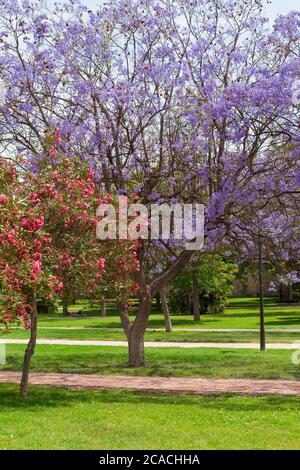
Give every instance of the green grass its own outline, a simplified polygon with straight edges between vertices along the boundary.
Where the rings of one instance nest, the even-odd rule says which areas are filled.
[[[174,342],[227,342],[229,343],[246,342],[259,343],[259,332],[209,332],[193,331],[189,332],[183,331],[174,331],[170,334],[163,331],[150,331],[145,333],[145,340],[161,342],[165,341]],[[67,330],[59,329],[45,329],[43,328],[38,330],[38,337],[46,339],[91,340],[101,340],[124,341],[126,338],[122,330],[104,329],[95,329],[91,330],[87,329],[75,330],[71,329]],[[283,342],[295,342],[300,340],[300,333],[286,333],[268,332],[266,335],[267,342],[274,343]],[[11,330],[9,331],[0,333],[0,339],[28,339],[30,334],[29,331],[19,330]]]
[[[259,328],[259,301],[255,298],[241,298],[243,299],[231,298],[224,314],[214,315],[203,315],[200,322],[195,323],[191,315],[172,315],[173,326],[175,327],[231,328]],[[97,309],[90,309],[86,303],[79,303],[70,307],[70,311],[77,311],[83,309],[85,316],[72,318],[64,317],[60,314],[50,316],[42,314],[40,316],[40,324],[44,326],[75,326],[101,328],[115,328],[120,327],[120,321],[116,311],[111,305],[108,309],[108,316],[105,318],[101,318]],[[265,320],[267,328],[300,328],[300,306],[293,304],[280,305],[276,303],[276,299],[269,298],[265,300]],[[164,322],[162,314],[153,308],[149,323],[149,328],[163,328]]]
[[[293,364],[291,359],[292,351],[284,350],[269,350],[262,352],[258,350],[220,349],[207,348],[203,349],[151,348],[146,348],[146,357],[147,363],[146,367],[135,369],[126,367],[127,347],[108,347],[45,345],[38,345],[32,361],[31,371],[45,372],[80,373],[112,375],[134,375],[176,377],[244,378],[267,379],[284,379],[289,380],[300,379],[300,367]],[[0,370],[9,370],[20,371],[24,352],[24,345],[7,345],[7,364],[0,366]]]
[[[0,442],[0,449],[98,449],[106,450],[115,449],[184,449],[299,449],[300,398],[266,396],[261,397],[219,396],[205,397],[168,395],[147,395],[139,393],[119,391],[72,391],[60,388],[31,387],[28,399],[22,400],[17,396],[17,386],[0,385],[0,413],[1,417]]]
[[[31,387],[29,399],[21,400],[14,385],[0,385],[0,449],[228,449],[299,449],[300,397],[284,397],[266,396],[262,397],[222,396],[198,397],[190,395],[157,395],[126,391],[73,391],[61,388]],[[146,348],[147,365],[143,368],[133,369],[126,367],[127,347],[54,346],[38,345],[32,361],[31,371],[42,372],[87,373],[110,375],[133,375],[177,377],[239,378],[300,380],[300,367],[292,364],[292,350],[274,350],[210,349]],[[85,302],[71,307],[72,311],[84,308],[86,316],[81,318],[67,318],[60,315],[40,315],[40,326],[74,326],[84,328],[80,330],[39,329],[39,338],[51,338],[115,340],[124,340],[123,331],[112,330],[121,326],[116,312],[112,307],[108,309],[109,316],[101,319],[96,309],[89,309]],[[259,328],[259,307],[257,299],[231,299],[228,307],[223,315],[204,315],[200,323],[194,323],[192,317],[187,315],[172,315],[173,327],[236,328]],[[175,341],[258,342],[258,333],[247,332],[243,333],[199,332],[192,330],[188,332],[147,332],[146,341]],[[300,307],[295,305],[281,306],[276,304],[274,299],[266,299],[266,328],[300,328]],[[6,345],[7,364],[0,366],[0,371],[11,370],[20,371],[25,345]],[[300,333],[267,333],[267,341],[274,342],[298,341]],[[164,324],[162,314],[154,310],[149,323],[150,328],[162,328]],[[7,338],[27,338],[29,333],[21,330],[11,330]]]

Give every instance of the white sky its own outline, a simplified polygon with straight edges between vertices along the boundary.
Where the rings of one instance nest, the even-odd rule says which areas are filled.
[[[295,10],[300,11],[300,5],[299,0],[272,0],[272,4],[266,6],[266,10],[267,16],[268,16],[273,19],[279,14],[282,14],[287,13],[292,10]],[[101,0],[83,0],[81,1],[89,7],[92,8],[101,3]]]
[[[267,15],[273,18],[274,18],[279,14],[286,13],[292,10],[299,10],[300,12],[300,7],[299,0],[272,0],[272,4],[268,5],[267,5],[266,9]],[[94,7],[98,4],[101,3],[101,0],[88,0],[82,0],[86,5],[90,7]]]
[[[272,4],[267,6],[266,10],[269,16],[274,18],[279,14],[287,13],[292,10],[300,11],[300,7],[299,0],[272,0]]]

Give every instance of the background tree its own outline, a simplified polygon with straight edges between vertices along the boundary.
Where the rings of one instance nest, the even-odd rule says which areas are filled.
[[[24,181],[24,176],[20,177],[14,165],[1,158],[0,163],[0,282],[1,289],[0,300],[0,322],[7,327],[13,324],[20,323],[31,330],[30,338],[25,352],[23,365],[20,392],[21,396],[26,396],[28,387],[28,377],[31,358],[35,351],[37,332],[37,299],[42,298],[47,298],[54,292],[59,292],[62,288],[62,284],[57,278],[53,278],[43,258],[51,252],[51,238],[44,228],[44,217],[40,206],[33,203],[34,187],[30,181]]]
[[[61,292],[63,297],[63,282],[67,281],[75,292],[80,292],[83,297],[102,298],[107,291],[115,298],[119,305],[123,305],[140,289],[133,276],[139,269],[136,252],[136,243],[129,241],[120,245],[114,240],[104,241],[96,240],[96,209],[99,196],[96,191],[93,174],[86,166],[79,165],[77,160],[60,158],[56,165],[54,158],[41,161],[39,171],[34,174],[19,170],[5,159],[0,160],[0,283],[1,287],[0,306],[0,320],[7,327],[21,321],[25,327],[32,330],[24,358],[20,394],[26,397],[28,389],[28,377],[31,358],[35,350],[37,335],[37,300],[42,299],[51,300]]]

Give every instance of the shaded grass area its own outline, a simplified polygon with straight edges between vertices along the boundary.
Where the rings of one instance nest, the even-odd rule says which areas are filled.
[[[259,332],[210,332],[192,331],[188,332],[184,331],[174,331],[170,334],[163,331],[150,331],[145,333],[145,340],[161,342],[165,341],[172,342],[230,342],[228,343],[246,342],[259,343]],[[126,338],[122,330],[104,329],[81,329],[76,330],[72,329],[66,330],[54,329],[39,329],[38,334],[38,338],[51,339],[88,340],[101,340],[124,341]],[[285,343],[300,341],[300,333],[285,333],[269,332],[265,334],[267,342],[274,343]],[[29,338],[30,332],[25,330],[11,330],[9,331],[0,333],[0,339],[24,339]]]
[[[31,387],[29,399],[21,400],[17,394],[17,385],[0,385],[0,412],[1,416],[0,449],[149,449],[299,449],[300,398],[267,396],[261,397],[219,396],[202,397],[170,395],[144,395],[140,393],[120,391],[72,391],[61,388]]]
[[[300,366],[292,364],[292,351],[284,350],[269,350],[262,352],[258,350],[206,349],[150,348],[146,349],[146,357],[147,365],[142,368],[133,369],[126,366],[127,356],[127,347],[63,346],[53,345],[49,346],[39,345],[33,358],[31,370],[39,372],[84,373],[91,374],[181,377],[242,378],[265,379],[282,379],[291,380],[300,379]],[[7,364],[0,366],[0,371],[7,370],[20,371],[25,347],[25,345],[7,345]]]

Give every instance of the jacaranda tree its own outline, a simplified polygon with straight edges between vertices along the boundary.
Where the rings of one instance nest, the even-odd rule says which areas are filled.
[[[0,322],[6,327],[20,323],[31,331],[30,338],[24,357],[20,394],[26,397],[28,389],[28,377],[31,358],[35,351],[38,319],[37,310],[37,301],[41,299],[50,300],[54,297],[64,297],[65,283],[71,283],[85,297],[101,300],[106,293],[116,298],[119,305],[126,305],[139,288],[136,278],[139,268],[136,258],[136,242],[130,241],[121,244],[114,240],[101,241],[95,239],[97,198],[99,197],[94,180],[93,172],[86,166],[79,165],[77,160],[60,157],[57,163],[53,154],[39,161],[39,173],[25,172],[26,162],[11,163],[4,158],[0,159],[0,285]],[[116,269],[118,259],[123,261],[124,269],[116,276]],[[51,148],[55,148],[57,144],[56,140]]]

